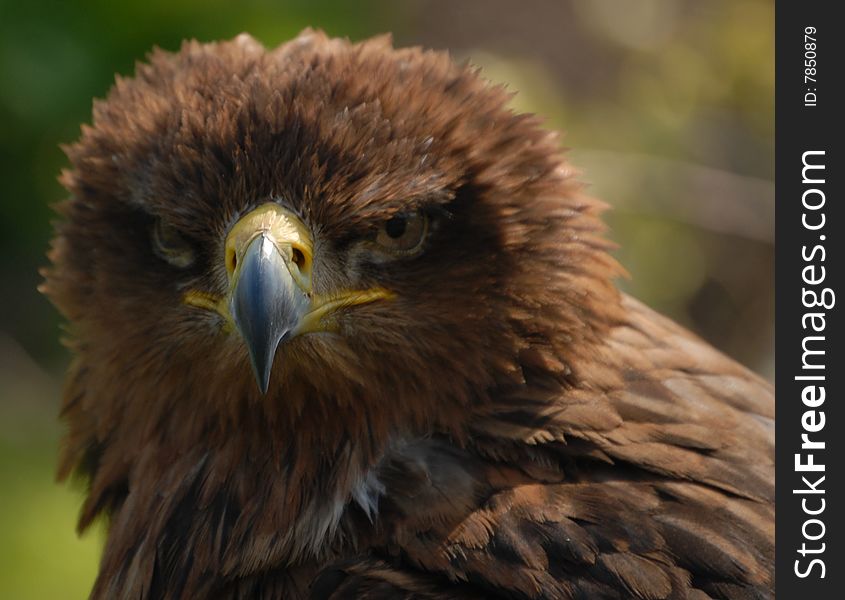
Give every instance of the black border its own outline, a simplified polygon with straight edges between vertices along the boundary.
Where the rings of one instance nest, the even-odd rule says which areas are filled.
[[[845,22],[833,15],[842,8],[836,1],[776,1],[776,385],[776,592],[779,599],[812,599],[845,598],[845,534],[842,529],[845,450],[842,441],[845,437],[844,392],[845,362],[841,353],[836,351],[839,336],[845,336],[840,304],[845,302],[842,284],[843,256],[841,239],[845,232],[843,213],[842,137],[845,133],[845,100],[842,93],[845,62]],[[824,234],[825,262],[813,261],[825,267],[826,281],[817,288],[831,287],[836,295],[836,304],[825,312],[824,368],[826,401],[814,410],[825,411],[825,427],[811,437],[826,443],[825,449],[816,452],[815,462],[824,464],[825,511],[818,517],[825,523],[825,536],[815,543],[825,542],[825,551],[817,556],[825,562],[825,577],[820,579],[821,570],[817,564],[808,577],[800,579],[795,572],[795,559],[802,559],[801,568],[808,566],[811,556],[802,557],[798,552],[803,541],[802,524],[811,517],[805,514],[800,501],[809,496],[792,493],[803,487],[802,474],[815,481],[815,473],[795,473],[795,454],[801,451],[802,416],[807,409],[800,396],[807,382],[794,380],[802,373],[802,341],[809,333],[802,327],[802,315],[811,311],[802,304],[802,270],[808,263],[802,258],[802,246],[809,250],[820,241]],[[810,186],[824,189],[826,226],[813,232],[802,227],[802,195]],[[824,150],[825,183],[819,186],[802,183],[802,155],[809,150]],[[804,82],[804,35],[806,26],[817,28],[817,83]],[[814,86],[817,97],[816,106],[805,106],[805,93]],[[815,495],[810,508],[817,506],[820,495]]]

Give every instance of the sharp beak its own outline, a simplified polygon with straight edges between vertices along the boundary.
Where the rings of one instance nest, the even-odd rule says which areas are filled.
[[[226,242],[226,262],[230,280],[230,291],[228,297],[228,309],[232,322],[240,333],[248,349],[255,376],[263,394],[267,391],[275,355],[280,342],[296,333],[311,308],[310,268],[312,251],[312,244],[304,225],[295,215],[274,203],[268,203],[246,215],[231,229]]]
[[[280,342],[295,330],[308,310],[310,303],[309,299],[293,278],[290,265],[268,235],[261,233],[250,242],[239,263],[237,280],[232,290],[229,302],[229,309],[234,323],[242,335],[249,351],[253,369],[262,393],[266,393],[276,350]]]
[[[183,303],[196,308],[218,312],[231,327],[239,332],[247,347],[255,376],[262,394],[268,391],[275,355],[280,344],[301,334],[332,330],[337,323],[333,316],[336,311],[354,306],[392,298],[394,293],[379,287],[362,290],[339,290],[321,297],[312,291],[313,243],[307,228],[294,213],[271,201],[259,207],[242,217],[227,234],[225,245],[225,262],[229,280],[229,291],[223,298],[198,290],[189,290],[184,294]]]

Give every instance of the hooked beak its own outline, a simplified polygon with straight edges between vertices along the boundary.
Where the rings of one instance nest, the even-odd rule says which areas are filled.
[[[238,264],[229,302],[229,311],[247,346],[256,378],[262,393],[266,393],[269,383],[271,369],[278,344],[294,332],[309,309],[310,301],[306,293],[296,282],[290,271],[297,269],[276,245],[276,241],[263,231],[249,243]]]
[[[228,233],[225,244],[225,260],[229,281],[229,291],[222,299],[197,289],[185,292],[183,302],[197,308],[216,311],[241,335],[248,350],[255,377],[262,394],[268,391],[275,355],[280,344],[302,334],[329,330],[335,322],[331,318],[336,310],[392,297],[392,293],[379,287],[357,291],[341,291],[322,297],[312,292],[311,272],[313,261],[313,243],[306,227],[294,213],[273,202],[268,202],[243,216]]]
[[[293,335],[310,309],[312,243],[304,224],[291,212],[274,203],[266,203],[239,219],[226,238],[226,265],[230,283],[227,308],[232,321],[242,336],[247,347],[255,376],[262,393],[266,393],[277,348],[281,341]]]

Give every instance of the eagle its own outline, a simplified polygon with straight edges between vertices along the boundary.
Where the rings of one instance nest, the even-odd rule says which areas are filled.
[[[620,268],[601,220],[604,204],[588,195],[557,141],[536,117],[509,109],[510,93],[442,52],[394,48],[389,35],[354,43],[310,29],[272,50],[245,34],[221,43],[187,42],[175,53],[155,49],[131,78],[118,78],[77,141],[65,148],[70,165],[59,177],[69,193],[59,212],[43,288],[67,321],[66,342],[72,354],[60,413],[66,427],[57,476],[82,480],[86,488],[78,528],[103,520],[107,533],[92,599],[299,598],[732,599],[773,598],[773,389],[766,381],[615,287]]]

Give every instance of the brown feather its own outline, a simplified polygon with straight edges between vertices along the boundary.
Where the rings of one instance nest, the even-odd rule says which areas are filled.
[[[119,78],[106,100],[95,102],[93,123],[66,150],[72,165],[60,178],[69,192],[52,248],[46,291],[68,320],[76,359],[67,380],[62,415],[68,427],[58,474],[79,473],[89,484],[79,528],[103,514],[110,528],[92,598],[556,598],[728,599],[773,597],[773,399],[770,385],[671,322],[617,291],[611,280],[623,272],[609,255],[599,216],[605,205],[585,195],[556,143],[535,118],[510,112],[507,93],[440,53],[392,48],[388,37],[353,44],[308,30],[288,43],[269,51],[247,36],[216,44],[187,43],[174,55],[156,49],[132,78]],[[297,213],[315,237],[314,288],[320,293],[378,285],[393,291],[394,301],[357,306],[338,317],[337,333],[298,337],[280,347],[267,395],[258,393],[242,340],[214,316],[181,304],[186,288],[221,295],[227,284],[222,245],[229,228],[245,211],[273,199]],[[420,205],[440,216],[421,255],[392,262],[371,262],[355,242],[393,215]],[[159,259],[150,248],[150,229],[157,219],[176,229],[195,249],[197,263],[181,272]]]

